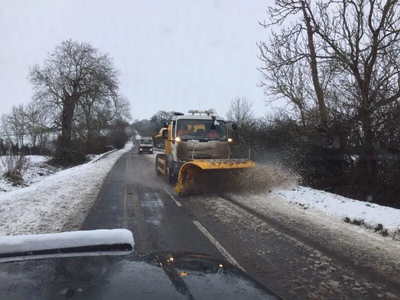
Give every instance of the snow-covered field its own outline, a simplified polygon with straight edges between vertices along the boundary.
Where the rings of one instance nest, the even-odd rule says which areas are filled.
[[[39,182],[35,183],[28,187],[16,189],[6,193],[0,193],[0,235],[10,235],[60,232],[65,228],[69,228],[80,225],[86,216],[91,207],[106,176],[120,156],[132,149],[133,143],[128,143],[124,149],[113,152],[106,157],[94,163],[89,163],[72,168],[60,171],[58,173],[45,177]]]

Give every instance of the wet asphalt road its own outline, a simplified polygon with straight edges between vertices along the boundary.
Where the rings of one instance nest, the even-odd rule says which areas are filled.
[[[223,259],[221,254],[216,248],[193,223],[194,219],[178,206],[172,197],[175,193],[172,187],[165,182],[164,177],[158,177],[155,173],[151,157],[146,157],[147,154],[138,154],[136,148],[123,155],[117,162],[107,177],[91,210],[83,225],[82,230],[125,228],[133,231],[135,242],[135,252],[142,253],[157,251],[172,251],[176,250],[209,254]]]

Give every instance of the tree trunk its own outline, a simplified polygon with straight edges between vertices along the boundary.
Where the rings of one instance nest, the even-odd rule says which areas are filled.
[[[372,122],[371,117],[368,111],[364,108],[362,124],[363,122],[364,144],[361,150],[360,157],[361,168],[360,169],[361,175],[361,179],[360,183],[363,185],[362,190],[363,195],[367,201],[372,201],[374,195],[376,183],[377,175],[377,164],[375,147],[374,143],[375,137],[372,128]]]
[[[75,107],[79,99],[79,95],[75,88],[71,96],[64,88],[64,96],[62,116],[62,128],[59,146],[59,158],[66,163],[70,165],[73,161],[72,152],[72,122],[74,114]]]
[[[317,64],[316,53],[313,36],[314,32],[311,23],[309,15],[307,14],[305,1],[301,1],[302,5],[302,9],[304,17],[307,30],[308,45],[310,53],[310,65],[311,69],[314,88],[317,98],[318,105],[320,118],[322,124],[326,126],[327,116],[327,109],[324,100],[324,93],[319,81]]]
[[[85,149],[86,153],[92,153],[91,151],[94,145],[94,138],[95,134],[94,133],[94,129],[91,120],[91,107],[88,107],[88,108],[85,114],[86,124],[87,133],[86,136],[86,145]]]

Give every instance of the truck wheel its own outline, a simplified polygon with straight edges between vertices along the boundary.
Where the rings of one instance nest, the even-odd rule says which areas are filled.
[[[170,184],[175,185],[177,182],[177,177],[178,177],[175,171],[175,169],[167,168],[167,182]]]
[[[166,179],[167,183],[172,184],[173,180],[172,176],[172,172],[171,172],[170,168],[167,167],[166,170]]]
[[[174,168],[174,170],[172,174],[172,181],[173,179],[172,183],[175,185],[177,183],[179,175],[179,169]]]
[[[172,183],[171,179],[173,178],[171,178],[172,174],[172,171],[170,167],[171,165],[171,159],[172,159],[171,155],[168,155],[166,158],[166,175],[165,173],[166,177],[166,181],[169,185],[170,184]]]
[[[158,169],[158,155],[156,155],[155,164],[155,171],[158,176],[162,175],[161,174],[161,173]]]

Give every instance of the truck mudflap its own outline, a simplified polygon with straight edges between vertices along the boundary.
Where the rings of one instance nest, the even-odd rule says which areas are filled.
[[[182,196],[186,196],[211,191],[215,191],[215,188],[221,188],[229,182],[230,178],[237,170],[251,168],[255,167],[255,162],[248,159],[199,159],[184,163],[180,169],[177,183],[174,188],[178,195]]]

